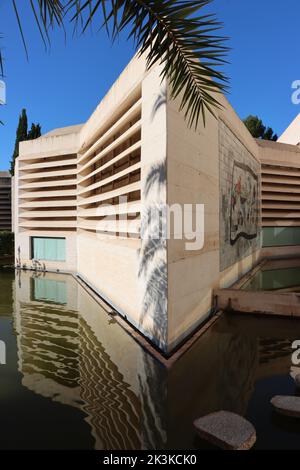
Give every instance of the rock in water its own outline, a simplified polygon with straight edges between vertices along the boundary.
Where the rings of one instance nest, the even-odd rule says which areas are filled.
[[[256,441],[256,431],[252,424],[242,417],[233,413],[225,411],[219,411],[200,418],[193,422],[199,436],[203,439],[225,450],[248,450],[253,447]]]
[[[292,396],[274,396],[276,397],[272,398],[271,402],[273,406],[276,410],[277,411],[282,414],[288,416],[300,418],[300,397]]]

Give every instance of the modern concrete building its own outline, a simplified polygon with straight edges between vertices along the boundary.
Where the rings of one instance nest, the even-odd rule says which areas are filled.
[[[263,254],[266,256],[284,256],[300,254],[300,147],[296,145],[284,144],[280,142],[258,141],[260,149],[260,157],[262,165],[262,215],[263,237]]]
[[[276,240],[274,227],[285,227],[286,222],[297,225],[297,198],[285,200],[278,189],[285,177],[289,178],[288,189],[298,187],[294,183],[299,148],[291,145],[259,142],[253,139],[226,99],[220,96],[223,108],[217,112],[217,118],[208,115],[206,126],[200,125],[197,131],[188,127],[179,108],[180,100],[171,101],[167,80],[161,82],[159,65],[147,71],[144,57],[135,56],[86,123],[53,131],[35,140],[21,143],[16,169],[15,187],[16,265],[27,268],[76,273],[142,333],[165,353],[170,353],[210,316],[214,309],[214,289],[231,285],[254,266],[262,254],[261,227],[261,203],[263,211],[264,240],[271,240],[272,251]],[[151,224],[149,216],[154,206],[161,209],[159,223],[167,225],[169,237],[148,237]],[[165,207],[171,208],[176,217],[181,210],[183,223],[187,215],[193,215],[193,225],[184,226],[184,237],[172,217],[168,217]],[[204,225],[197,223],[198,209],[204,206]],[[291,254],[300,250],[298,246],[278,248]],[[261,160],[263,190],[261,199]]]
[[[7,171],[0,171],[0,231],[11,231],[12,227],[12,218],[11,197],[11,174]]]

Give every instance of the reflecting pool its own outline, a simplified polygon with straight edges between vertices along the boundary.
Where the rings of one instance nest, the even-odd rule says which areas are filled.
[[[0,383],[1,449],[181,449],[208,448],[195,435],[192,424],[194,419],[210,412],[224,409],[242,414],[254,424],[258,433],[257,449],[300,449],[300,423],[289,418],[282,418],[273,413],[269,401],[275,394],[296,394],[292,376],[300,372],[300,368],[292,365],[292,341],[300,338],[299,323],[289,320],[224,316],[171,368],[167,369],[139,346],[89,295],[71,276],[47,273],[17,272],[2,270],[0,274],[0,340],[6,343],[6,365],[0,365]]]
[[[300,292],[300,267],[291,267],[293,268],[272,269],[268,269],[257,272],[253,278],[247,283],[243,289],[249,291],[281,291]]]

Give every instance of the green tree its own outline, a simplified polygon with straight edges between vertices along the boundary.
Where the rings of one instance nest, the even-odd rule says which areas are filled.
[[[14,150],[11,161],[10,172],[13,177],[14,173],[15,161],[19,154],[19,143],[23,141],[30,140],[37,138],[41,136],[41,128],[40,124],[34,124],[33,122],[31,128],[28,133],[28,121],[27,116],[26,109],[22,109],[22,111],[19,117],[18,127],[17,127],[15,143]]]
[[[27,140],[33,140],[41,136],[41,128],[40,124],[36,124],[32,123],[31,128],[28,133],[27,136]]]
[[[197,126],[200,116],[205,123],[205,112],[214,113],[214,109],[221,106],[217,96],[227,89],[227,79],[218,66],[223,65],[227,49],[224,44],[224,39],[215,33],[221,27],[214,15],[202,13],[203,8],[210,4],[212,0],[54,0],[25,0],[33,12],[34,18],[45,46],[49,44],[49,30],[56,26],[63,27],[67,18],[74,24],[74,28],[83,32],[89,25],[104,26],[113,41],[125,29],[129,32],[127,37],[134,41],[136,48],[140,54],[146,53],[148,68],[155,63],[162,63],[162,78],[167,77],[170,84],[172,98],[180,97],[182,109],[189,124]],[[24,46],[27,54],[26,38],[22,27],[22,21],[16,0],[11,0],[16,15]]]
[[[254,138],[273,141],[277,141],[278,140],[278,136],[274,132],[272,128],[268,127],[265,126],[262,121],[258,116],[249,115],[244,121],[243,121],[246,126],[251,134]]]
[[[14,175],[14,171],[15,161],[19,154],[19,142],[26,140],[27,140],[28,126],[28,122],[27,118],[26,109],[22,109],[22,111],[19,117],[18,127],[17,127],[15,143],[14,150],[11,162],[11,166],[10,171],[11,175]]]

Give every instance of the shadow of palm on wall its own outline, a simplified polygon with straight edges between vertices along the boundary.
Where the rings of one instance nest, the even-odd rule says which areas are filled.
[[[147,320],[151,319],[151,326],[146,328],[159,347],[166,351],[168,326],[167,323],[167,267],[166,254],[167,244],[165,234],[165,215],[161,208],[161,204],[152,204],[145,208],[142,220],[142,243],[139,255],[140,260],[139,271],[138,275],[145,280],[145,284],[140,321],[140,325],[143,326]],[[147,176],[144,191],[144,195],[146,199],[150,200],[150,193],[158,194],[166,186],[166,162],[165,160],[152,166]]]

